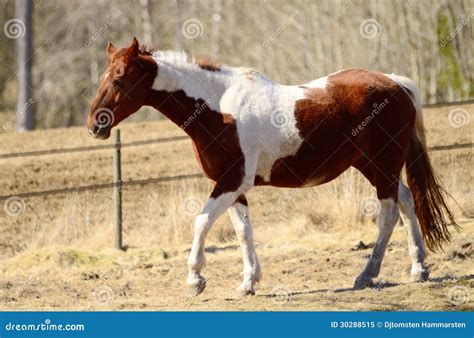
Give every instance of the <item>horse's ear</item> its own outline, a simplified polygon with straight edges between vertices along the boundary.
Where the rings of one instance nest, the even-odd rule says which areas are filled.
[[[113,53],[115,52],[115,48],[111,42],[109,40],[107,47],[107,53],[109,56]]]
[[[132,42],[130,46],[129,46],[127,50],[129,54],[133,56],[137,56],[139,52],[139,45],[138,40],[134,37]]]

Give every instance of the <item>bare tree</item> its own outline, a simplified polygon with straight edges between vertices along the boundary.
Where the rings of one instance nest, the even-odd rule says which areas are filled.
[[[399,1],[383,0],[344,1],[322,0],[316,1],[296,0],[279,1],[261,0],[151,0],[129,1],[125,0],[105,1],[70,1],[48,0],[35,7],[34,16],[42,19],[34,21],[34,37],[38,47],[34,55],[33,79],[35,97],[42,98],[34,104],[36,126],[46,128],[81,124],[97,87],[98,77],[105,70],[107,61],[104,50],[108,40],[113,41],[117,47],[129,44],[132,35],[143,35],[139,40],[157,49],[183,49],[192,54],[213,56],[230,65],[255,67],[272,79],[287,84],[301,83],[344,68],[364,68],[413,77],[421,88],[424,102],[436,102],[472,98],[474,94],[474,4],[473,0],[438,0]],[[32,62],[23,43],[31,38],[30,21],[24,19],[26,34],[19,41],[0,34],[0,114],[10,114],[18,96],[18,109],[22,114],[17,124],[26,130],[33,127],[32,108],[28,101],[31,96],[31,78],[26,73]],[[7,0],[0,13],[0,22],[14,18],[14,3],[18,1],[18,19],[21,12],[31,1]],[[16,71],[8,67],[15,59],[24,69],[20,71],[18,93],[14,90]],[[156,113],[145,114],[145,110],[128,119],[134,121],[159,118]],[[187,22],[197,25],[201,32],[194,37],[184,34]],[[19,43],[18,56],[10,45]],[[373,31],[364,31],[369,26]]]
[[[152,40],[151,22],[150,19],[150,4],[149,0],[140,0],[140,1],[142,12],[143,35],[143,43],[146,45],[151,46],[153,41]]]
[[[17,79],[18,83],[17,106],[17,131],[25,131],[32,130],[34,127],[32,88],[32,59],[33,55],[32,38],[32,20],[33,4],[32,0],[16,0],[16,15],[20,29],[24,29],[17,39],[17,56],[18,68]]]

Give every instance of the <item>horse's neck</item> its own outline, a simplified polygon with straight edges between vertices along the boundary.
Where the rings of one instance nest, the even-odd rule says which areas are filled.
[[[221,72],[214,72],[201,69],[198,65],[181,55],[182,58],[172,59],[174,58],[155,59],[158,65],[158,74],[155,80],[149,104],[154,107],[191,136],[193,128],[192,123],[197,116],[204,105],[208,108],[219,113],[219,103],[222,96],[226,90],[230,81],[227,73]],[[205,116],[199,116],[201,120]],[[199,121],[205,124],[207,121]]]

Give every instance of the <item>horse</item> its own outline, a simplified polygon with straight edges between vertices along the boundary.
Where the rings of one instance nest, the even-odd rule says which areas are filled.
[[[294,188],[312,187],[331,181],[351,167],[357,168],[375,189],[381,206],[377,218],[378,236],[367,264],[353,284],[355,290],[373,286],[373,280],[378,276],[386,249],[395,225],[400,216],[406,229],[411,266],[411,280],[415,282],[427,281],[429,274],[425,261],[425,246],[434,251],[441,248],[443,243],[450,240],[449,226],[458,227],[444,197],[444,191],[433,170],[427,151],[420,93],[413,81],[406,77],[360,69],[346,69],[301,85],[282,85],[271,80],[254,69],[224,65],[208,59],[197,59],[183,52],[167,51],[152,51],[141,46],[135,38],[126,48],[116,48],[109,42],[107,47],[108,67],[101,77],[99,87],[87,117],[87,128],[95,139],[108,139],[112,128],[143,106],[154,107],[185,132],[192,140],[194,151],[203,173],[213,182],[212,193],[194,221],[194,236],[188,260],[187,284],[191,297],[199,294],[206,288],[206,280],[201,273],[205,260],[205,239],[216,219],[227,210],[239,241],[243,259],[243,281],[237,289],[239,295],[255,295],[255,284],[263,277],[256,252],[246,193],[255,186],[268,186]],[[400,179],[403,166],[406,172],[408,186]]]

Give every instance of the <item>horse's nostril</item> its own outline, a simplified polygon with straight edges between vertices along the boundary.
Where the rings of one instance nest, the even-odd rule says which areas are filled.
[[[88,131],[90,135],[91,135],[95,138],[104,139],[108,138],[110,134],[110,128],[108,128],[95,124],[88,130]]]

